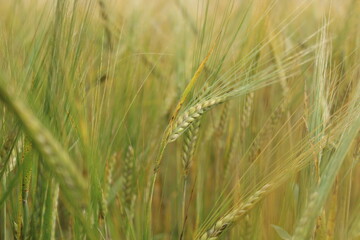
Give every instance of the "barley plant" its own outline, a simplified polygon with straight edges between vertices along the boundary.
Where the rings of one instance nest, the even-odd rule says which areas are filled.
[[[0,240],[74,239],[179,240],[262,240],[341,240],[360,239],[360,0],[83,0],[0,0]]]

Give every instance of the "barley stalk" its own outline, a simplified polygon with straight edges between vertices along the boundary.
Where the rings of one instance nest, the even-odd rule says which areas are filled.
[[[237,160],[235,156],[238,149],[239,144],[240,140],[240,130],[238,129],[236,129],[232,139],[230,147],[229,152],[228,160],[225,167],[224,175],[225,179],[227,179],[232,176],[231,172],[233,167],[238,167],[238,165],[236,161]],[[236,172],[237,173],[238,173],[237,169]]]
[[[38,174],[37,179],[35,193],[38,198],[34,199],[33,206],[33,210],[31,216],[31,225],[30,223],[31,229],[30,227],[31,234],[30,234],[33,238],[34,239],[38,239],[40,234],[38,230],[36,230],[41,228],[43,211],[43,207],[44,197],[43,198],[44,192],[43,187],[45,186],[44,181],[45,183],[43,176],[41,175],[42,171],[42,165],[38,165],[38,171],[37,169]]]
[[[334,185],[332,194],[331,199],[331,206],[329,211],[329,215],[327,223],[327,231],[326,240],[330,240],[334,239],[335,227],[336,221],[336,217],[338,205],[338,189],[339,191],[338,184],[338,178],[337,178]]]
[[[324,210],[321,215],[317,218],[316,228],[314,232],[314,239],[318,239],[321,240],[326,239],[326,224],[325,217],[326,215]]]
[[[55,183],[55,187],[53,199],[53,216],[51,230],[51,240],[54,240],[55,238],[55,232],[56,226],[55,228],[56,223],[56,219],[58,214],[58,207],[59,189],[59,184],[57,183]]]
[[[55,239],[55,227],[57,212],[58,201],[59,191],[59,184],[53,179],[49,179],[48,189],[47,190],[45,204],[45,209],[43,218],[43,222],[41,227],[41,231],[40,238],[45,240],[50,239]]]
[[[14,238],[17,240],[19,240],[23,238],[23,211],[22,206],[23,201],[22,196],[22,185],[19,186],[18,199],[18,209],[17,218],[15,224],[15,234]]]

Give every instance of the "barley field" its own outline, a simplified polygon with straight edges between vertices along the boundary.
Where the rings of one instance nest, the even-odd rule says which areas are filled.
[[[92,240],[263,240],[355,240],[360,238],[360,0],[47,0],[0,0],[0,239],[47,240],[57,239]]]

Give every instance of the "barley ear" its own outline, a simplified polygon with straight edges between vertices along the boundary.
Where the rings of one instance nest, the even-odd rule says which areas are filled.
[[[174,141],[184,133],[187,128],[202,116],[202,115],[213,107],[225,101],[225,98],[215,98],[213,99],[204,101],[197,104],[191,107],[178,117],[173,126],[169,135],[167,139],[168,142],[172,142]]]
[[[85,192],[87,185],[81,173],[78,171],[76,166],[66,151],[54,137],[51,133],[28,108],[24,104],[19,98],[15,98],[16,95],[11,92],[1,80],[0,83],[0,98],[13,113],[18,117],[38,151],[44,156],[44,162],[48,169],[53,172],[57,180],[63,189],[71,191],[66,191],[66,192],[81,199],[86,195]]]
[[[197,141],[200,127],[200,119],[198,119],[192,124],[190,126],[186,132],[184,140],[182,156],[182,162],[184,174],[184,176],[187,176],[189,171],[192,164],[192,159],[194,154]]]
[[[237,221],[247,213],[253,208],[255,207],[258,202],[262,200],[262,199],[271,189],[271,184],[267,184],[257,191],[244,202],[240,204],[240,205],[236,207],[230,212],[221,218],[209,229],[198,238],[196,239],[203,240],[214,240],[218,238],[224,231],[228,229]]]
[[[109,198],[110,186],[111,186],[113,181],[112,177],[114,166],[119,154],[118,153],[114,153],[110,158],[110,159],[107,160],[105,168],[105,179],[102,190],[101,189],[101,194],[100,213],[100,218],[103,219],[104,219],[107,214],[108,202]]]
[[[134,185],[134,177],[135,173],[134,162],[134,150],[132,146],[129,146],[126,155],[124,162],[123,176],[122,197],[122,201],[124,208],[125,211],[131,211],[132,206],[133,204],[135,192]]]

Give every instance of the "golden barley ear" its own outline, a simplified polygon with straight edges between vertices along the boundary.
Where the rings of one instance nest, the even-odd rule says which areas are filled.
[[[213,107],[225,101],[225,99],[223,98],[215,98],[213,99],[204,101],[197,104],[192,107],[191,107],[178,117],[174,124],[173,123],[172,131],[169,133],[168,142],[172,142],[174,141],[184,133],[186,129],[201,117],[202,115]]]
[[[265,184],[265,185],[248,198],[248,199],[241,203],[228,213],[219,219],[213,226],[206,230],[207,231],[195,239],[204,240],[213,240],[218,239],[219,236],[241,218],[246,215],[246,213],[256,206],[257,203],[262,200],[263,197],[271,191],[271,184]]]

